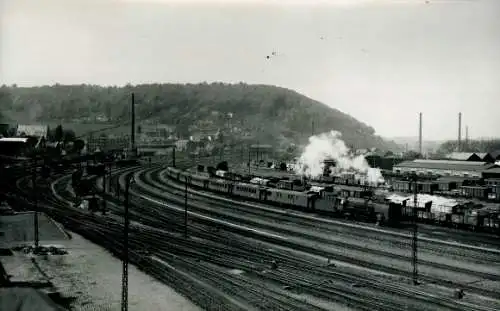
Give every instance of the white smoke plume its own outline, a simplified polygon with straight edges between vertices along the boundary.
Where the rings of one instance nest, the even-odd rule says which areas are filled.
[[[309,137],[309,144],[305,147],[293,170],[298,174],[313,178],[319,177],[323,174],[324,164],[324,160],[333,159],[336,163],[336,167],[331,167],[331,174],[336,174],[344,172],[351,172],[360,174],[366,177],[366,181],[370,184],[375,184],[385,182],[379,169],[370,167],[365,159],[363,155],[354,156],[341,138],[341,133],[336,131],[333,131]]]

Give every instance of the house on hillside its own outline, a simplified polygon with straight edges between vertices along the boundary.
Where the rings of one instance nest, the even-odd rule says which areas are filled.
[[[23,137],[33,137],[42,138],[42,137],[46,139],[49,131],[49,127],[45,125],[23,125],[19,124],[17,127],[16,136]]]

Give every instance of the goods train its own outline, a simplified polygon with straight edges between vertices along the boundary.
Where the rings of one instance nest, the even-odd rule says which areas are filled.
[[[448,196],[468,198],[498,202],[500,202],[500,179],[497,183],[494,179],[489,180],[487,179],[483,181],[478,179],[474,180],[458,179],[444,179],[420,181],[417,182],[417,189],[419,193],[438,194]],[[393,181],[392,186],[393,190],[399,192],[413,192],[415,184],[410,180],[401,178]]]
[[[193,173],[169,167],[166,172],[167,177],[180,182],[186,182],[191,186],[227,195],[256,201],[268,204],[324,213],[334,216],[377,223],[381,225],[395,226],[408,221],[414,214],[411,200],[406,199],[398,201],[385,194],[377,194],[362,187],[338,185],[330,186],[314,186],[305,191],[290,190],[279,187],[271,187],[263,180],[251,182],[245,182],[241,180],[224,179],[219,176],[200,172]],[[415,208],[417,221],[433,223],[441,225],[500,233],[500,214],[498,210],[483,209],[473,206],[464,204],[444,209],[434,206],[431,202]]]
[[[224,179],[219,176],[210,177],[208,174],[199,172],[194,174],[170,167],[167,170],[167,176],[172,179],[182,182],[188,182],[189,185],[202,189],[237,197],[248,199],[279,206],[318,212],[339,216],[351,219],[375,222],[381,225],[395,225],[400,223],[401,207],[394,203],[385,204],[365,196],[362,190],[352,187],[349,189],[335,190],[331,187],[316,187],[312,188],[307,191],[299,191],[280,188],[274,188],[267,186],[262,182],[258,183],[249,183],[238,180],[234,180]]]

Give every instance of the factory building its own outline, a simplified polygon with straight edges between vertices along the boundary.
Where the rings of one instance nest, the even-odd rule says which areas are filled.
[[[452,152],[446,156],[447,159],[457,161],[465,161],[478,162],[482,162],[484,157],[486,156],[486,153],[482,153],[464,152]]]
[[[447,155],[446,158],[450,160],[465,161],[479,162],[483,162],[494,163],[496,158],[500,159],[500,151],[496,151],[496,152],[487,153],[473,152],[454,152]]]
[[[411,173],[415,172],[417,175],[438,176],[448,176],[472,178],[482,178],[482,172],[496,166],[490,163],[474,161],[460,161],[438,160],[422,160],[418,160],[401,162],[393,167],[393,172],[398,173]]]

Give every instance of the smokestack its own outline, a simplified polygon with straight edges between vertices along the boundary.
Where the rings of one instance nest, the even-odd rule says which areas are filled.
[[[422,114],[420,111],[419,116],[419,152],[422,156]]]
[[[459,112],[458,119],[458,142],[457,151],[460,152],[461,150],[461,126],[462,118],[462,114],[463,113]]]

